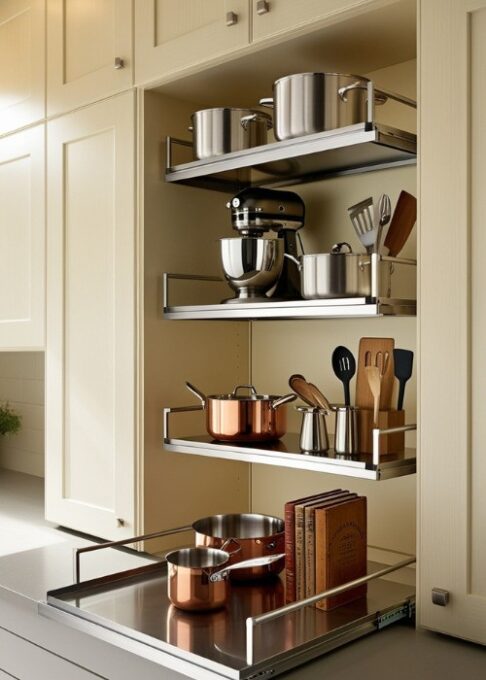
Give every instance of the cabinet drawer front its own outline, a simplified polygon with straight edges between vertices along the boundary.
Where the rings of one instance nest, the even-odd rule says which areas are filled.
[[[199,0],[140,0],[135,3],[135,48],[136,54],[135,75],[137,84],[159,79],[178,70],[204,62],[248,44],[249,40],[249,0],[204,0],[204,4]]]
[[[49,235],[48,240],[48,330],[46,368],[46,424],[47,510],[49,519],[84,532],[108,538],[134,534],[135,400],[135,289],[134,136],[135,132],[134,93],[130,92],[52,121],[48,126],[48,165],[50,181],[48,192]]]
[[[45,112],[45,0],[1,0],[0,5],[0,125],[0,134],[14,130],[43,119]]]
[[[132,0],[49,0],[48,7],[47,103],[48,115],[69,111],[79,106],[93,102],[128,88],[132,85],[133,66],[132,51]]]
[[[0,290],[9,292],[0,297],[0,349],[44,349],[45,288],[44,284],[45,256],[44,252],[45,232],[44,206],[45,202],[44,161],[44,125],[40,126],[0,139],[0,286]]]

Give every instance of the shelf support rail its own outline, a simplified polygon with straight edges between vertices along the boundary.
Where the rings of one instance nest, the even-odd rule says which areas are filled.
[[[382,436],[394,434],[403,433],[410,431],[415,431],[417,427],[416,423],[407,425],[385,429],[373,428],[372,433],[372,459],[373,467],[378,468],[380,461],[380,439]]]
[[[195,406],[181,407],[167,407],[163,409],[163,432],[164,442],[168,442],[170,438],[170,414],[175,413],[185,413],[190,412],[201,411],[205,408],[201,405],[193,405]]]
[[[414,259],[385,256],[377,253],[371,253],[371,288],[370,290],[372,299],[390,298],[391,294],[391,280],[395,265],[400,265],[417,266],[417,261]],[[380,265],[380,262],[389,263],[389,267],[387,283],[387,290],[385,295],[383,295],[382,286],[382,269]]]
[[[189,280],[205,282],[223,282],[223,278],[216,276],[201,275],[185,274],[171,273],[163,272],[163,306],[164,310],[169,309],[169,280]]]
[[[256,626],[276,619],[282,616],[301,610],[307,606],[313,605],[323,598],[334,596],[400,569],[408,566],[416,562],[416,556],[411,556],[393,565],[388,566],[382,569],[339,586],[330,589],[305,599],[285,605],[277,609],[255,616],[246,618],[246,661],[249,666],[253,665],[254,661],[254,633]]]

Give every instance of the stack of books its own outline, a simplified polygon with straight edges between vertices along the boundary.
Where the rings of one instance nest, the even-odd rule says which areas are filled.
[[[366,575],[367,571],[367,497],[339,489],[287,502],[285,508],[286,588],[287,603],[306,598]],[[320,600],[316,606],[326,611],[350,602],[366,595],[366,583],[338,595]]]

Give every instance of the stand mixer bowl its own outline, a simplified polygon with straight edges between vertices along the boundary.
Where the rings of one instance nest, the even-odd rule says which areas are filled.
[[[238,295],[227,302],[249,302],[267,299],[266,295],[276,284],[282,271],[284,260],[284,245],[282,239],[270,239],[259,237],[244,237],[240,238],[226,238],[220,239],[222,268],[226,279],[231,287]]]

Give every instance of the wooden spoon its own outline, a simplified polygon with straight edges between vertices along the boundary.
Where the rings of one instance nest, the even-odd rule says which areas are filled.
[[[375,427],[378,427],[378,422],[379,408],[381,389],[381,382],[380,369],[376,366],[366,366],[365,370],[371,392],[373,396],[374,402],[374,423]]]
[[[307,383],[308,388],[312,393],[316,402],[318,403],[319,407],[325,410],[330,412],[332,410],[331,406],[329,402],[322,392],[315,385],[311,383]]]
[[[318,408],[319,404],[316,400],[315,394],[310,388],[307,382],[303,376],[299,374],[293,374],[289,379],[289,385],[294,392],[306,403],[314,408]]]

